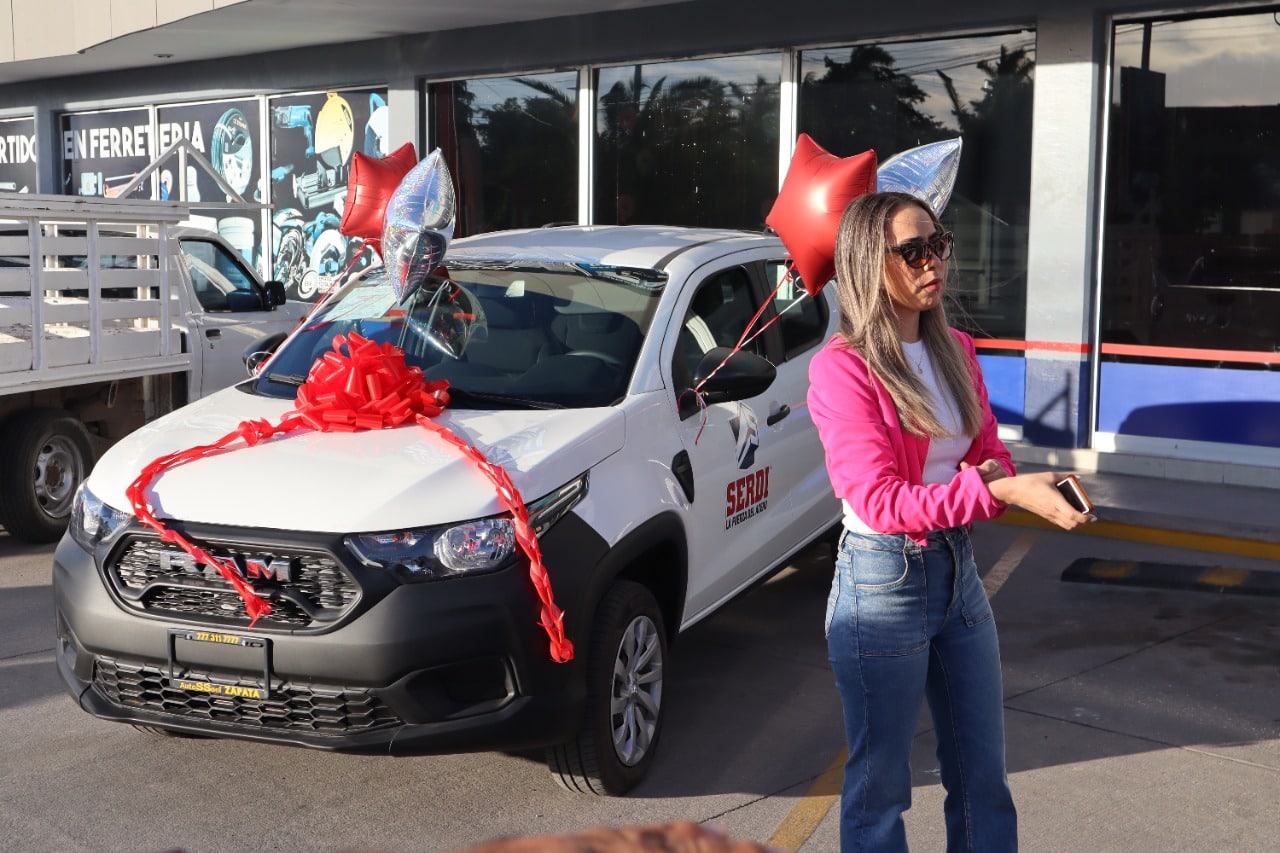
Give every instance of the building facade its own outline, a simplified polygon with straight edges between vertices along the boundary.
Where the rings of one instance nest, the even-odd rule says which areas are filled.
[[[311,298],[371,260],[367,249],[337,231],[353,153],[384,157],[405,143],[443,151],[458,186],[458,234],[566,222],[763,227],[800,132],[840,158],[873,149],[880,161],[921,144],[961,138],[961,170],[943,220],[958,237],[952,284],[956,321],[975,334],[1002,430],[1023,460],[1176,478],[1280,487],[1280,7],[1256,4],[987,2],[979,6],[922,0],[909,7],[749,0],[572,4],[575,14],[247,53],[224,24],[259,1],[246,0],[148,28],[131,68],[14,81],[0,87],[0,190],[226,200],[228,189],[265,207],[209,212],[209,220],[296,297]],[[219,56],[192,61],[154,49],[168,30],[217,32]],[[170,149],[176,155],[140,182],[132,179]],[[272,4],[274,10],[305,16],[309,4]]]

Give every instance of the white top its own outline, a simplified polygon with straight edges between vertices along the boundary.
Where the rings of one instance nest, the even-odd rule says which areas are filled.
[[[940,422],[950,435],[931,438],[922,473],[922,483],[947,483],[958,473],[960,463],[972,443],[972,439],[964,435],[962,422],[950,390],[944,387],[935,373],[923,340],[915,342],[902,342],[904,357],[921,378],[932,399],[933,409]],[[879,533],[860,519],[847,502],[843,500],[845,528],[858,533]]]

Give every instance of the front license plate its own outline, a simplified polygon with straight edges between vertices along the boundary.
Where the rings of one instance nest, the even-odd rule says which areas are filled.
[[[271,639],[263,637],[219,631],[171,629],[169,633],[169,685],[178,689],[215,696],[266,699],[270,695]],[[216,678],[196,673],[207,668],[230,669],[243,672],[261,673],[260,678]]]

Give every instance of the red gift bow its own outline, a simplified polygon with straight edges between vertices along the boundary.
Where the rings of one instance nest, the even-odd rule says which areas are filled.
[[[406,364],[403,351],[387,342],[379,344],[354,333],[334,337],[333,349],[316,360],[295,399],[295,410],[284,415],[276,426],[264,420],[245,421],[214,443],[167,454],[149,462],[125,492],[139,520],[159,533],[162,541],[179,546],[199,562],[211,566],[231,584],[244,603],[252,625],[271,611],[271,604],[242,579],[233,564],[208,553],[157,518],[153,508],[143,493],[164,470],[222,451],[239,438],[249,447],[267,438],[305,428],[325,432],[347,432],[398,427],[412,419],[459,449],[494,484],[499,500],[511,514],[517,542],[530,561],[529,575],[541,603],[539,623],[549,635],[551,659],[561,663],[572,660],[574,650],[563,629],[564,613],[555,605],[550,582],[524,501],[504,469],[488,461],[478,449],[432,419],[442,413],[449,400],[447,381],[425,382],[421,369]]]

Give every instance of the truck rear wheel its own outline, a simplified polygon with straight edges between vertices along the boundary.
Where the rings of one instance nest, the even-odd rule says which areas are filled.
[[[610,588],[597,608],[589,653],[587,676],[587,707],[581,729],[571,741],[548,748],[547,761],[554,777],[568,790],[599,795],[623,795],[646,775],[653,761],[663,719],[663,677],[667,654],[667,638],[661,611],[651,592],[641,584],[622,580]]]
[[[33,543],[55,542],[62,535],[68,523],[75,492],[93,466],[93,455],[88,433],[79,420],[60,409],[45,408],[21,412],[8,421],[0,438],[0,522],[14,538]]]

